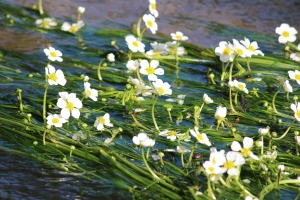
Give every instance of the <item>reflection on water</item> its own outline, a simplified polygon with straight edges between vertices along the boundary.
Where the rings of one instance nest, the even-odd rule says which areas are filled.
[[[298,20],[298,13],[300,6],[300,2],[297,0],[282,1],[278,0],[268,0],[264,1],[258,0],[247,1],[243,0],[232,1],[224,0],[191,0],[187,1],[177,0],[157,0],[157,10],[159,11],[158,26],[160,32],[167,34],[177,31],[181,31],[189,37],[189,41],[207,47],[216,47],[220,40],[231,40],[231,37],[213,34],[210,25],[217,23],[245,30],[254,31],[263,34],[275,35],[275,28],[282,23],[287,23],[294,27],[300,31],[300,21]],[[81,18],[89,25],[97,27],[113,27],[112,23],[118,23],[129,28],[131,23],[136,23],[137,19],[148,5],[148,1],[132,0],[120,1],[98,0],[70,0],[58,1],[44,0],[44,9],[52,16],[61,20],[67,17],[70,19],[76,19],[78,5],[86,7],[86,11]],[[33,6],[38,0],[10,0],[20,5]]]

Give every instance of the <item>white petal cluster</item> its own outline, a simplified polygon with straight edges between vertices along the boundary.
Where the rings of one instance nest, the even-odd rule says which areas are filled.
[[[138,135],[133,137],[133,139],[132,139],[134,144],[144,147],[150,147],[155,145],[155,140],[152,139],[148,137],[146,133],[139,133]]]
[[[244,137],[243,142],[243,147],[241,147],[240,143],[236,142],[238,141],[233,141],[231,145],[231,149],[234,151],[240,152],[238,151],[240,151],[243,156],[246,157],[250,157],[256,160],[260,160],[259,159],[256,155],[255,156],[251,150],[253,147],[253,139],[249,137]]]
[[[182,41],[188,40],[188,37],[183,35],[183,33],[178,31],[176,33],[172,33],[170,34],[173,40]]]
[[[57,106],[62,109],[61,112],[61,116],[66,119],[70,119],[69,118],[71,114],[74,118],[79,118],[80,114],[80,113],[79,109],[82,108],[82,102],[77,98],[75,93],[70,93],[70,94],[66,92],[59,92],[59,95],[60,97],[57,102]]]
[[[217,108],[215,113],[215,117],[218,121],[222,121],[220,122],[224,121],[227,114],[227,108],[225,107],[220,106],[218,107]]]
[[[298,101],[297,105],[293,104],[290,105],[292,106],[290,106],[293,111],[294,111],[294,115],[297,121],[300,121],[300,104]]]
[[[229,87],[232,87],[237,89],[237,90],[245,92],[247,95],[249,91],[248,90],[246,87],[246,84],[238,81],[236,80],[232,80],[234,81],[229,81],[228,84]]]
[[[156,32],[158,28],[157,23],[155,21],[155,17],[153,15],[149,14],[145,14],[143,17],[143,21],[144,21],[147,28],[149,28],[152,33],[152,34],[156,34]]]
[[[213,103],[213,101],[206,93],[205,95],[204,93],[203,98],[204,103],[208,104]]]
[[[293,89],[288,80],[286,80],[285,82],[284,80],[283,87],[285,91],[285,92],[289,92],[289,93],[293,92]]]
[[[49,85],[58,85],[58,84],[62,86],[64,86],[66,84],[66,80],[63,72],[59,69],[60,70],[55,70],[55,69],[52,65],[48,65],[45,69],[47,77],[47,78]]]
[[[125,39],[128,47],[132,52],[144,52],[145,50],[145,45],[138,39],[134,36],[132,35],[127,35],[126,37],[125,35]]]
[[[103,114],[105,115],[103,116],[98,117],[94,123],[94,127],[98,130],[102,130],[106,127],[103,126],[113,127],[113,125],[110,121],[110,117],[109,113],[105,113],[107,114]]]
[[[156,8],[156,0],[149,0],[149,10],[152,15],[157,18],[159,15],[159,14]]]
[[[56,127],[62,127],[62,124],[67,122],[67,120],[61,116],[56,114],[49,114],[46,119],[47,119],[47,124],[51,126],[54,125]]]
[[[177,98],[173,99],[174,98],[169,98],[165,100],[168,102],[176,102],[179,104],[177,105],[182,105],[184,103],[184,99],[186,95],[178,95]]]
[[[76,23],[71,24],[68,22],[64,22],[62,25],[61,30],[66,31],[71,33],[75,33],[81,29],[81,28],[85,26],[84,22],[81,20]]]
[[[291,71],[288,71],[288,76],[289,74],[290,79],[295,80],[300,86],[300,71],[297,70],[293,71],[289,70]]]
[[[61,51],[57,50],[52,47],[50,47],[47,49],[48,48],[44,49],[44,52],[50,61],[56,61],[61,62],[64,60],[61,58],[62,54]]]
[[[130,71],[136,71],[136,70],[139,66],[139,61],[137,60],[129,60],[126,65],[127,69]]]
[[[165,82],[164,83],[161,79],[157,79],[154,83],[153,81],[152,83],[155,89],[159,96],[164,95],[171,95],[172,93],[172,89],[170,89],[171,85],[169,83]]]
[[[176,131],[165,130],[161,132],[160,131],[159,135],[165,137],[170,140],[173,141],[180,137],[181,136],[185,134],[179,133]]]
[[[115,55],[113,53],[109,53],[107,56],[107,60],[110,62],[114,62],[115,60]]]
[[[146,75],[148,75],[148,79],[151,81],[153,81],[157,80],[157,76],[155,75],[162,75],[164,74],[164,70],[161,68],[157,68],[159,65],[159,61],[157,60],[151,60],[149,64],[148,60],[143,59],[140,63],[140,73]]]
[[[45,18],[43,19],[38,19],[35,21],[36,25],[38,25],[40,27],[48,29],[52,27],[53,26],[57,26],[57,22],[54,20],[50,18]]]
[[[84,90],[85,88],[84,93],[84,95],[90,98],[94,101],[97,101],[98,93],[99,92],[95,89],[92,89],[91,86],[92,85],[88,82],[84,82]]]
[[[194,130],[190,130],[191,135],[195,137],[198,141],[199,143],[204,144],[208,146],[211,146],[211,143],[208,138],[206,134],[204,133],[199,133],[198,128],[194,127],[196,128]]]
[[[281,26],[276,28],[275,31],[276,33],[280,35],[278,39],[279,43],[283,43],[284,44],[288,42],[293,42],[297,39],[296,37],[297,31],[294,27],[290,27],[288,24],[284,23],[282,23]]]

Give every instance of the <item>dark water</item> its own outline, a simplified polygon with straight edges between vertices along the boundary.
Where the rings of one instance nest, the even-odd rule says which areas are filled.
[[[238,0],[240,1],[194,0],[183,1],[181,0],[157,0],[157,8],[160,15],[157,21],[159,32],[168,34],[179,30],[189,37],[189,41],[206,47],[217,47],[220,40],[226,40],[231,41],[233,37],[239,40],[246,36],[250,35],[255,39],[263,39],[262,50],[272,51],[274,46],[281,47],[277,42],[277,36],[274,29],[282,23],[287,23],[299,30],[300,30],[300,23],[298,13],[300,6],[299,1],[262,1],[256,0],[250,1]],[[40,165],[26,157],[17,156],[4,151],[0,151],[0,199],[95,199],[99,199],[100,195],[104,199],[116,199],[121,197],[111,190],[109,185],[105,186],[105,184],[99,185],[99,182],[84,179],[79,176],[72,176],[67,174],[59,173],[47,167]],[[50,15],[58,19],[69,21],[76,18],[77,7],[82,6],[86,7],[86,11],[82,17],[87,26],[91,26],[99,28],[108,27],[130,29],[131,23],[135,23],[140,15],[148,5],[148,1],[134,0],[117,0],[113,1],[109,0],[68,0],[56,1],[44,0],[44,8]],[[49,41],[47,38],[41,38],[39,34],[31,32],[21,32],[3,29],[0,35],[0,44],[3,48],[12,49],[24,52],[41,51]],[[38,1],[30,0],[13,0],[9,1],[20,5],[31,6]],[[9,145],[3,141],[0,141],[1,146]]]

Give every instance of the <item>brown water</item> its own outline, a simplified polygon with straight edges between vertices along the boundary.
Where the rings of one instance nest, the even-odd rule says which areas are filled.
[[[300,22],[298,12],[300,8],[300,2],[297,0],[288,0],[290,1],[274,0],[238,0],[234,1],[224,0],[157,0],[157,9],[159,13],[159,18],[157,19],[158,27],[158,31],[168,34],[179,30],[189,37],[189,41],[206,47],[217,47],[220,40],[233,40],[230,36],[222,33],[214,34],[219,31],[220,25],[249,31],[276,36],[275,28],[286,22],[300,31]],[[71,19],[76,19],[78,6],[86,7],[86,11],[83,15],[82,18],[88,26],[100,27],[108,27],[129,28],[131,23],[136,23],[141,14],[148,6],[148,0],[64,0],[43,0],[44,10],[52,16],[61,20],[67,17]],[[13,48],[19,48],[23,51],[25,46],[35,48],[38,44],[33,40],[25,39],[31,37],[29,34],[21,37],[7,32],[0,36],[0,43],[4,38],[19,42],[14,44]],[[11,2],[26,6],[32,6],[37,3],[37,0],[11,0]],[[4,42],[4,46],[9,45],[8,42]],[[236,39],[243,39],[242,37]]]

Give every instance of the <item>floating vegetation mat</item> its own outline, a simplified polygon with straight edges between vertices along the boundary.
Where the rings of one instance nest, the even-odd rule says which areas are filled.
[[[130,29],[98,29],[87,26],[83,20],[85,8],[78,7],[78,18],[65,22],[43,13],[42,0],[36,8],[20,7],[7,3],[0,3],[0,22],[3,32],[28,38],[31,42],[21,45],[13,41],[0,47],[0,89],[0,137],[11,145],[1,146],[2,150],[22,155],[60,171],[109,185],[119,191],[124,191],[128,198],[141,199],[249,199],[299,198],[300,175],[299,165],[300,161],[299,152],[300,138],[299,134],[300,106],[298,99],[300,79],[299,64],[299,46],[295,44],[297,31],[287,24],[281,24],[271,37],[280,36],[274,41],[282,45],[275,53],[265,53],[258,45],[261,41],[253,41],[244,34],[240,40],[229,38],[232,42],[222,41],[213,50],[190,43],[183,30],[165,35],[158,32],[156,2],[151,0],[149,6]]]

